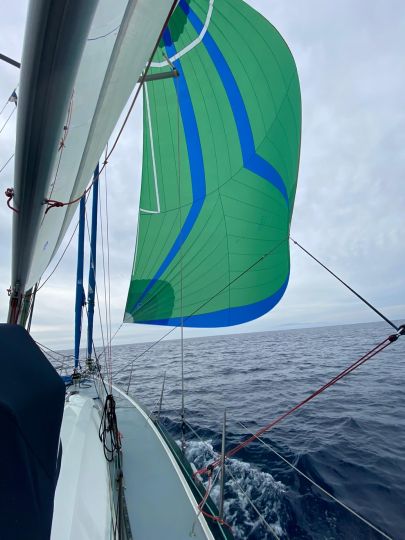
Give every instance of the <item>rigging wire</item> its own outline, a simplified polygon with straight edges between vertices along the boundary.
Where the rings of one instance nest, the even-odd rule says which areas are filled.
[[[14,152],[1,168],[0,171],[0,173],[5,169],[8,164],[14,156]]]
[[[334,277],[372,310],[398,332],[399,327],[396,325],[363,297],[338,276],[330,269],[301,245],[290,236],[290,240],[311,258],[316,262]]]
[[[106,334],[107,338],[106,341],[107,345],[106,350],[106,358],[107,372],[107,376],[110,386],[110,394],[112,391],[112,378],[111,367],[110,348],[108,344],[109,337],[108,322],[108,313],[107,290],[106,264],[105,259],[105,249],[104,245],[105,241],[104,236],[104,231],[102,209],[102,201],[101,203],[102,196],[101,189],[99,198],[100,202],[99,209],[100,234],[101,238],[102,256],[103,279],[104,307],[104,311]]]
[[[93,338],[92,340],[92,346],[93,352],[96,362],[96,366],[99,376],[100,380],[101,379],[104,389],[106,395],[108,395],[108,391],[104,378],[104,376],[101,370],[101,366],[99,361],[99,357],[97,354],[96,348],[94,342]]]
[[[51,272],[39,287],[38,286],[37,292],[42,289],[49,280],[53,275],[61,262],[75,235],[79,224],[79,220],[76,224],[71,236],[61,255],[52,271]]]
[[[258,441],[277,456],[283,461],[290,467],[330,498],[348,511],[357,518],[363,522],[382,536],[388,539],[388,540],[392,540],[392,538],[379,529],[369,521],[337,498],[321,486],[299,469],[292,463],[284,457],[262,438],[260,437],[256,437]],[[242,421],[237,422],[249,433],[253,434]]]
[[[104,171],[105,200],[105,209],[106,231],[107,260],[107,273],[108,295],[108,306],[107,329],[107,341],[109,349],[110,371],[110,375],[111,379],[110,382],[112,385],[112,358],[111,335],[111,330],[112,326],[111,321],[111,286],[110,263],[110,254],[109,231],[109,223],[108,200],[108,194],[107,171],[107,166]],[[108,144],[106,150],[106,156],[108,152]]]
[[[0,111],[0,116],[3,113],[9,102],[9,98],[8,97],[2,108]]]
[[[16,107],[14,107],[1,128],[0,129],[0,134],[1,134],[11,118],[16,110]]]
[[[96,361],[96,364],[99,375],[104,387],[106,394],[107,395],[108,395],[108,391],[105,383],[103,375],[101,371],[101,367],[99,362],[99,358],[97,355],[96,349],[94,344],[94,340],[92,338],[92,347]],[[104,365],[107,376],[108,376],[108,370],[105,362],[104,360]],[[85,306],[86,312],[87,317],[88,317],[88,313],[87,306]],[[103,331],[102,334],[102,339],[104,339]],[[100,320],[100,324],[101,326],[101,322]]]
[[[98,292],[98,283],[95,275],[95,292],[97,308],[99,319],[100,329],[103,348],[105,351],[105,341],[103,325],[101,311],[101,305]],[[86,211],[86,227],[90,248],[90,256],[93,262],[93,255],[91,245],[91,239],[88,222],[87,213]],[[105,356],[104,363],[106,371],[107,377],[108,379],[108,371],[107,360]],[[94,341],[93,341],[93,347],[95,352]],[[99,209],[101,205],[99,200]],[[105,394],[108,394],[107,390]],[[102,355],[99,355],[99,359],[100,357]],[[100,218],[101,220],[101,213]],[[104,379],[103,382],[104,384]]]
[[[37,345],[42,351],[46,356],[50,356],[51,358],[55,363],[60,362],[60,363],[54,368],[60,370],[60,374],[64,368],[65,368],[66,364],[72,357],[68,355],[63,354],[50,348],[35,340],[34,340]],[[53,355],[57,355],[61,357],[60,361]]]
[[[196,314],[206,305],[257,265],[280,247],[287,239],[284,239],[271,250],[262,256],[232,280],[225,286],[218,291],[211,297],[197,308],[188,316],[184,318],[184,321]],[[111,374],[115,376],[121,373],[130,366],[130,371],[127,388],[127,392],[128,394],[132,377],[134,363],[176,330],[179,326],[174,326],[160,338],[154,342],[130,362],[117,371]],[[51,273],[38,289],[39,291],[50,278],[53,274],[61,261],[72,240],[79,223],[77,223],[69,242],[55,267]],[[114,339],[123,326],[124,322],[122,322],[105,346],[103,339],[103,346],[104,350],[100,353],[100,357],[106,354],[106,347],[111,347],[111,344]],[[336,275],[320,263],[322,267],[326,269],[340,281],[342,281]],[[144,307],[155,298],[155,295],[142,305]],[[292,241],[298,245],[298,243],[291,238]],[[393,323],[389,323],[392,327]],[[397,329],[397,328],[394,324],[394,328]],[[369,305],[367,301],[364,302]],[[384,316],[382,317],[386,320]]]
[[[116,336],[123,326],[125,322],[121,322],[112,336],[108,343],[109,347]],[[106,352],[107,346],[105,346],[101,352],[99,356],[100,357],[106,354]],[[127,365],[129,365],[128,363]]]
[[[117,375],[121,373],[130,365],[131,365],[131,369],[129,378],[128,383],[128,388],[129,388],[131,380],[133,368],[135,361],[142,357],[143,356],[155,346],[162,341],[168,336],[175,331],[178,327],[176,326],[172,328],[166,333],[158,340],[154,342],[146,349],[141,353],[134,358],[131,363],[129,363],[125,366],[119,370],[113,373],[113,375]]]
[[[183,290],[183,255],[184,251],[182,243],[179,248],[180,270],[180,318],[181,322],[180,329],[181,366],[181,446],[184,453],[185,450],[185,395],[184,372],[184,327]],[[177,97],[177,160],[178,164],[177,171],[179,218],[179,233],[180,237],[183,224],[182,221],[181,185],[181,181],[180,128],[180,107],[179,100]],[[179,87],[178,78],[176,78],[174,82],[176,89],[176,96],[179,96]]]
[[[405,325],[403,325],[397,334],[393,334],[389,336],[373,348],[326,383],[300,402],[257,431],[257,432],[247,439],[241,442],[226,453],[226,457],[228,458],[234,455],[264,433],[269,431],[286,418],[330,387],[385,349],[405,333]],[[195,474],[205,474],[210,468],[204,467],[196,472]],[[216,467],[220,464],[220,460],[217,460],[208,467]]]
[[[288,237],[282,240],[274,247],[263,255],[219,290],[199,306],[189,315],[182,319],[183,323],[196,314],[203,308],[243,276],[255,267],[278,249],[284,242],[288,241]],[[336,275],[332,272],[319,261],[316,261],[330,273],[346,286],[358,297],[368,305],[374,311],[375,311],[394,328],[398,331],[402,328],[400,326],[399,328],[390,321],[368,302],[364,298],[359,295]],[[158,340],[150,345],[147,349],[138,355],[129,363],[115,374],[121,373],[128,365],[131,365],[130,378],[132,375],[132,369],[134,362],[140,358],[174,331],[179,325],[175,326]],[[158,293],[154,293],[147,301],[142,304],[142,309],[155,299]],[[290,237],[293,242],[303,249],[297,242]],[[316,260],[309,252],[306,253]]]
[[[64,354],[54,350],[37,341],[38,340],[34,340],[35,342],[39,347],[48,351],[51,353],[55,354],[62,357],[62,358],[66,358],[68,356]]]

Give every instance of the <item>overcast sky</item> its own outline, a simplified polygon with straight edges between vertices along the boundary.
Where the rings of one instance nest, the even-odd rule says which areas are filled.
[[[249,0],[250,4],[264,14],[279,30],[291,48],[297,64],[301,85],[303,108],[302,150],[297,194],[292,226],[292,235],[388,316],[395,319],[405,319],[405,251],[403,246],[405,230],[405,3],[401,0],[341,0],[337,3],[317,0]],[[376,316],[297,248],[291,245],[292,260],[290,285],[283,299],[274,311],[251,323],[227,329],[220,329],[215,333],[237,333],[316,325],[353,323],[377,320]],[[131,119],[107,170],[110,214],[112,313],[113,332],[122,320],[132,262],[136,229],[142,147],[140,107]],[[32,330],[35,339],[53,348],[71,348],[73,340],[75,266],[75,239],[58,269],[38,296]],[[19,0],[8,10],[2,10],[0,52],[20,60],[26,11],[26,2]],[[8,301],[6,290],[10,284],[12,212],[6,207],[5,198],[0,206],[0,320],[6,320]],[[125,324],[113,343],[126,343],[159,339],[167,328]],[[0,108],[18,83],[19,70],[2,62],[0,66]],[[15,137],[15,113],[0,135],[0,169],[13,153]],[[1,191],[13,185],[13,161],[0,174]],[[186,337],[210,335],[216,332],[211,330],[185,330]],[[0,130],[15,105],[9,104],[0,117]]]

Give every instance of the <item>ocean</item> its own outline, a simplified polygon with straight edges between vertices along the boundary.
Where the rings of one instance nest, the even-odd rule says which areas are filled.
[[[405,336],[286,419],[262,437],[265,442],[329,492],[393,538],[405,538],[405,393]],[[341,326],[232,335],[184,340],[185,397],[187,456],[198,468],[210,463],[220,450],[223,412],[227,411],[227,451],[247,436],[247,432],[240,422],[254,432],[303,399],[390,334],[392,330],[385,322]],[[361,539],[383,538],[298,474],[263,444],[255,441],[228,460],[225,493],[225,517],[237,539]],[[114,380],[126,387],[131,363],[133,363],[130,392],[150,409],[157,411],[164,373],[166,380],[160,419],[175,438],[180,439],[181,378],[180,341],[162,341],[146,353],[142,354],[150,345],[140,344],[113,347]],[[269,525],[270,529],[260,519],[247,498],[253,503]],[[218,500],[219,489],[216,485],[211,495]]]
[[[284,420],[260,438],[264,442],[254,441],[227,461],[225,492],[225,518],[237,540],[368,540],[385,538],[329,497],[283,461],[282,456],[324,489],[393,539],[405,539],[405,335],[386,349]],[[184,339],[184,366],[186,437],[186,456],[198,469],[206,466],[220,455],[224,409],[227,415],[226,450],[230,450],[251,433],[266,425],[301,401],[394,332],[386,323],[359,324]],[[166,374],[160,420],[180,445],[181,437],[181,347],[179,339],[153,343],[113,346],[112,362],[113,380],[126,390],[130,379],[129,392],[150,410],[157,413],[164,374]],[[219,504],[218,482],[212,490],[211,497]]]

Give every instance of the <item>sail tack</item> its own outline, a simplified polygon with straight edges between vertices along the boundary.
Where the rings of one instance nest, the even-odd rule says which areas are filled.
[[[171,64],[179,71],[179,78],[147,82],[144,93],[144,141],[142,183],[136,253],[124,320],[142,323],[204,327],[226,326],[242,323],[263,315],[279,302],[287,286],[289,274],[289,251],[288,238],[295,193],[300,149],[301,109],[299,85],[295,63],[287,46],[275,28],[257,12],[240,0],[180,0],[154,59],[152,73],[160,73]]]

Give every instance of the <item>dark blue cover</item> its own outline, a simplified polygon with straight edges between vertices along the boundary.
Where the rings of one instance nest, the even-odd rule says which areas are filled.
[[[50,537],[53,509],[54,495],[58,474],[58,457],[59,437],[64,405],[65,385],[52,366],[25,329],[16,325],[0,324],[0,427],[1,431],[0,454],[0,539],[5,540],[42,540]]]

